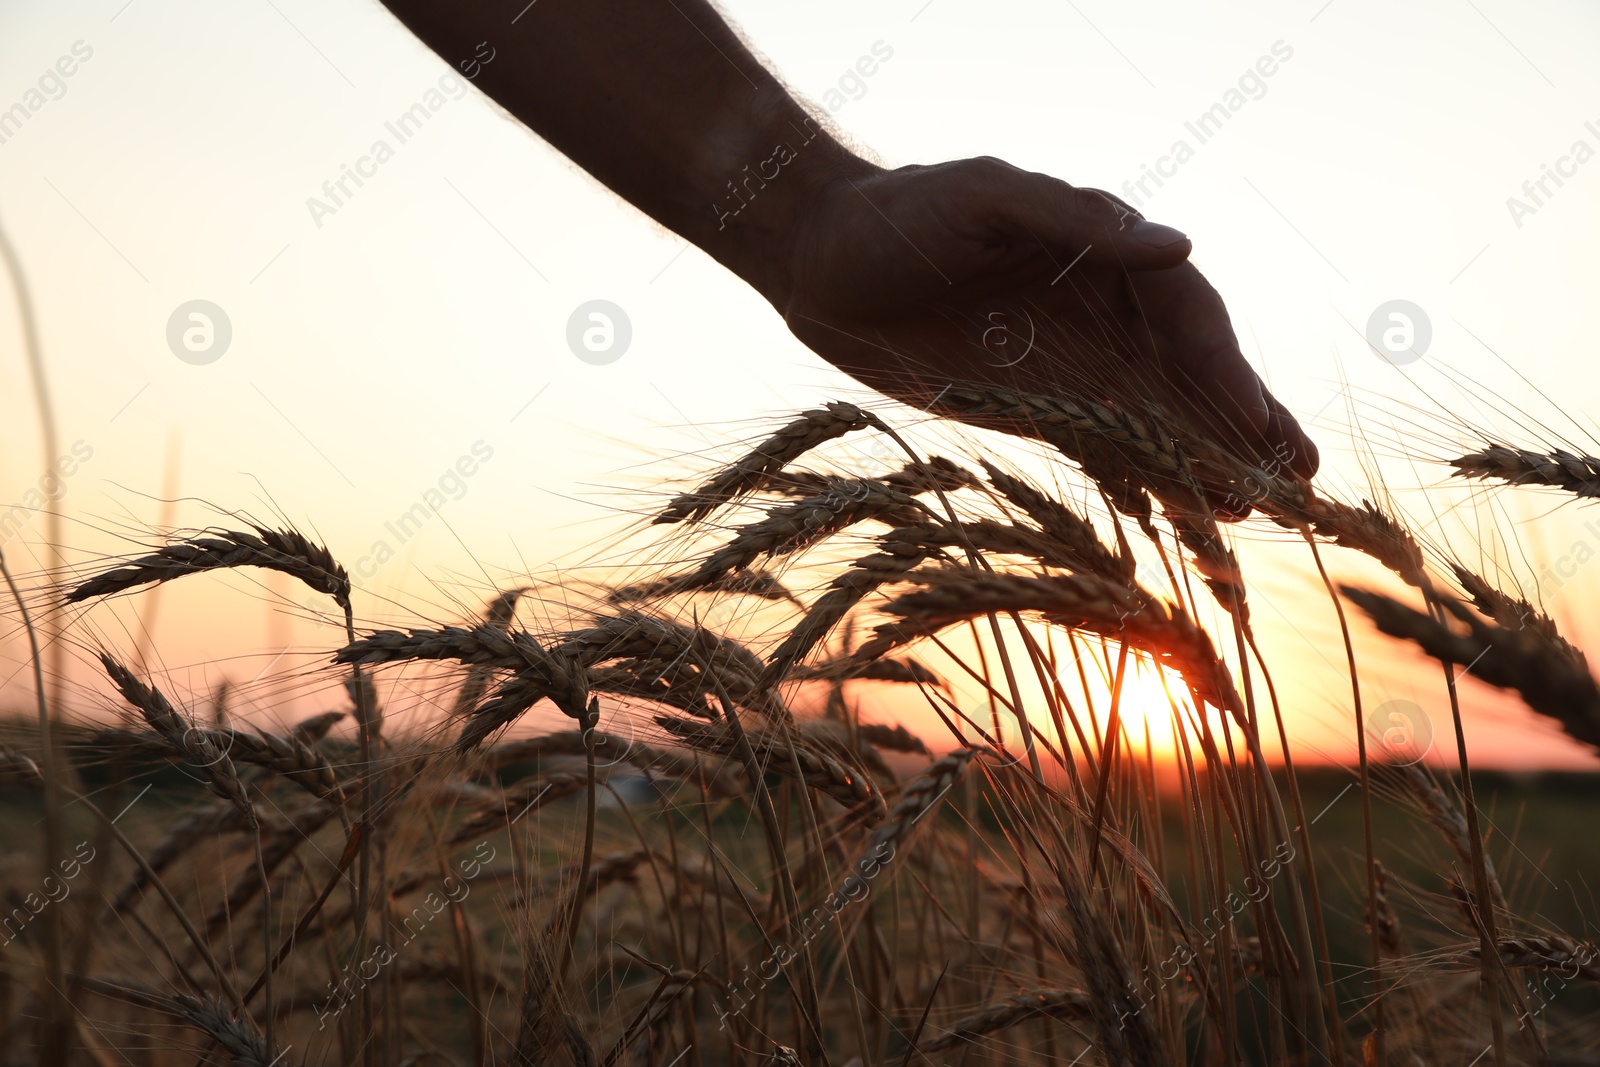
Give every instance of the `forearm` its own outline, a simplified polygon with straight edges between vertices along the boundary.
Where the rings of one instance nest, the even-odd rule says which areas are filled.
[[[705,0],[537,0],[515,20],[520,5],[494,0],[383,0],[387,7],[458,73],[475,73],[474,84],[589,173],[654,219],[707,252],[780,306],[785,298],[792,233],[814,194],[829,182],[875,170],[843,148],[784,90]],[[469,62],[494,50],[491,62]]]

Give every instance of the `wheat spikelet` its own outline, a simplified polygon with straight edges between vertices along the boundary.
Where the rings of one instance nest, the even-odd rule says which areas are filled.
[[[552,651],[588,666],[615,659],[631,657],[667,663],[690,662],[705,670],[736,679],[753,679],[759,675],[762,665],[760,659],[738,642],[721,636],[702,626],[693,626],[637,611],[625,611],[613,616],[597,617],[591,627],[568,633]]]
[[[1480,480],[1495,480],[1517,485],[1540,485],[1558,488],[1581,497],[1600,497],[1600,460],[1559,450],[1538,452],[1491,443],[1485,449],[1450,460],[1450,465],[1455,468],[1455,476]]]
[[[217,530],[179,540],[121,567],[80,583],[65,596],[69,603],[119,593],[145,584],[164,582],[190,574],[242,567],[260,567],[288,574],[318,592],[331,596],[340,607],[349,609],[351,587],[347,572],[324,546],[318,545],[296,531],[252,527],[253,532]]]
[[[762,675],[764,686],[774,686],[862,600],[882,585],[900,580],[937,550],[926,544],[926,531],[932,527],[915,526],[895,529],[880,537],[877,550],[855,561],[851,568],[833,579],[827,592],[822,595],[772,654]]]
[[[1328,500],[1317,500],[1310,509],[1314,531],[1337,545],[1361,552],[1377,560],[1412,586],[1426,589],[1427,581],[1422,553],[1413,536],[1396,520],[1368,501],[1358,508]]]
[[[1479,613],[1505,629],[1514,631],[1530,629],[1541,639],[1549,644],[1553,651],[1571,660],[1575,666],[1587,671],[1587,659],[1583,652],[1564,639],[1552,618],[1532,606],[1526,599],[1513,597],[1493,587],[1483,578],[1457,564],[1453,564],[1452,569],[1462,587]]]
[[[106,653],[101,653],[100,658],[105,669],[127,702],[138,710],[173,752],[201,771],[216,794],[234,804],[252,825],[256,825],[256,815],[228,751],[219,744],[214,733],[196,727],[178,713],[160,691],[139,681],[131,672]]]
[[[587,899],[591,898],[600,890],[619,881],[632,880],[639,867],[649,859],[651,853],[646,848],[614,852],[592,863],[586,872],[580,872],[574,864],[548,875],[543,887],[546,892],[561,892],[568,895],[574,893]]]
[[[950,460],[940,456],[931,456],[926,460],[909,462],[899,470],[873,479],[892,489],[911,495],[938,492],[950,492],[975,486],[978,480],[972,473]],[[799,470],[787,470],[772,481],[771,490],[781,495],[799,497],[815,496],[824,493],[838,476]]]
[[[1600,950],[1592,943],[1580,942],[1562,935],[1549,934],[1541,936],[1504,937],[1497,940],[1496,947],[1506,967],[1558,972],[1569,980],[1576,978],[1589,982],[1600,982]],[[1478,966],[1482,953],[1481,945],[1460,950],[1453,958],[1453,962]]]
[[[1367,908],[1366,921],[1376,924],[1380,945],[1389,956],[1398,957],[1402,954],[1399,917],[1394,911],[1388,895],[1388,871],[1380,861],[1374,860],[1375,884],[1376,891]]]
[[[482,698],[486,690],[492,674],[492,669],[484,665],[474,665],[469,670],[468,676],[458,693],[451,713],[452,717],[458,718],[469,714]],[[526,589],[516,588],[499,594],[489,602],[483,613],[481,626],[493,630],[509,632],[518,602]]]
[[[1007,500],[1024,511],[1042,530],[1056,541],[1064,555],[1070,558],[1069,568],[1109,577],[1121,574],[1125,579],[1133,576],[1133,560],[1122,558],[1108,549],[1100,539],[1091,522],[1063,504],[1025,482],[1000,470],[990,462],[984,461],[983,466],[990,482]]]
[[[860,723],[856,727],[858,735],[862,741],[877,748],[894,752],[927,755],[929,751],[922,740],[908,731],[903,725],[889,726],[881,724]]]
[[[115,748],[128,755],[186,760],[193,758],[194,746],[203,742],[212,751],[226,754],[233,762],[252,765],[287,778],[316,796],[342,798],[342,790],[336,771],[329,761],[294,734],[284,735],[227,728],[219,729],[190,727],[183,733],[185,748],[178,748],[162,733],[145,734],[127,730],[101,730],[93,736],[97,744]]]
[[[743,569],[731,571],[687,585],[687,579],[694,576],[680,576],[615,588],[608,592],[607,599],[614,603],[640,602],[676,594],[685,591],[709,593],[726,593],[756,597],[762,600],[799,602],[792,592],[778,579],[768,571]]]
[[[1412,537],[1396,521],[1366,501],[1360,508],[1318,498],[1307,481],[1236,457],[1153,408],[1139,416],[1107,405],[993,389],[975,390],[953,389],[941,396],[964,414],[1000,416],[1037,426],[1044,438],[1077,462],[1111,494],[1119,509],[1148,526],[1148,504],[1137,500],[1139,491],[1147,489],[1161,499],[1171,515],[1205,514],[1197,505],[1196,489],[1244,501],[1283,525],[1309,528],[1338,544],[1373,556],[1409,583],[1421,587],[1426,582],[1421,553]],[[1217,580],[1229,586],[1237,566],[1216,557]]]
[[[912,496],[872,479],[828,478],[824,493],[770,509],[765,518],[740,528],[733,541],[714,551],[695,571],[659,584],[657,594],[672,594],[705,589],[724,581],[762,557],[775,558],[798,553],[854,525],[873,520],[894,526],[918,522],[927,512]]]
[[[937,760],[907,784],[881,824],[873,831],[866,845],[837,891],[835,896],[853,899],[858,886],[864,894],[870,881],[894,859],[898,850],[917,823],[929,813],[958,782],[977,750],[963,747]]]
[[[1403,781],[1422,806],[1430,822],[1440,833],[1455,854],[1464,871],[1474,867],[1471,834],[1466,818],[1428,773],[1419,764],[1411,763],[1397,769]],[[1483,859],[1492,904],[1499,913],[1508,911],[1507,902],[1492,860],[1484,849]]]
[[[1471,674],[1491,684],[1517,691],[1530,708],[1556,721],[1567,734],[1584,743],[1600,749],[1600,691],[1581,656],[1575,659],[1570,645],[1550,641],[1535,626],[1514,630],[1483,622],[1462,606],[1447,600],[1443,605],[1471,631],[1463,636],[1430,617],[1386,596],[1345,586],[1341,591],[1367,614],[1384,634],[1413,642],[1434,658],[1465,666]]]
[[[834,401],[822,408],[805,411],[744,457],[724,469],[698,489],[676,497],[653,522],[660,523],[696,522],[724,504],[767,486],[783,468],[805,453],[830,440],[867,427],[883,427],[877,417],[849,403]]]
[[[1217,522],[1209,516],[1193,513],[1186,514],[1169,511],[1168,515],[1180,543],[1189,550],[1204,582],[1218,604],[1245,623],[1250,620],[1242,571],[1234,553],[1224,542]]]
[[[204,842],[216,840],[224,835],[249,829],[251,824],[231,802],[221,801],[187,812],[171,824],[156,843],[143,851],[149,870],[159,875],[184,854]],[[128,881],[108,906],[107,915],[119,914],[137,901],[151,880],[144,867],[137,867],[130,873]],[[263,822],[262,814],[257,811],[257,823]]]
[[[859,662],[847,655],[797,668],[789,673],[789,679],[797,681],[823,681],[837,683],[852,680],[866,680],[906,684],[920,684],[942,687],[946,683],[938,674],[919,661],[911,657],[885,658],[865,663]]]
[[[291,736],[305,744],[312,745],[324,739],[333,726],[347,717],[347,713],[340,711],[329,711],[314,715],[300,721],[290,731]]]
[[[341,807],[334,800],[324,799],[315,801],[291,814],[282,828],[263,838],[261,845],[261,866],[267,878],[319,829],[333,819]],[[261,873],[255,864],[246,867],[223,903],[208,917],[204,928],[209,936],[222,929],[261,892]]]
[[[1238,715],[1243,709],[1227,668],[1217,657],[1209,636],[1180,608],[1165,603],[1136,588],[1089,575],[1032,576],[976,573],[958,569],[919,572],[916,579],[924,588],[895,598],[884,610],[903,619],[905,624],[880,626],[878,636],[857,652],[864,657],[875,655],[905,641],[990,612],[1040,611],[1049,621],[1126,642],[1152,656],[1160,664],[1178,671],[1199,698]]]
[[[173,1012],[210,1037],[229,1055],[232,1067],[273,1067],[279,1059],[265,1039],[251,1023],[232,1014],[218,1001],[208,995],[197,997],[177,993],[171,999]]]
[[[875,821],[882,817],[885,807],[883,797],[863,770],[848,766],[841,760],[809,744],[801,737],[785,738],[769,730],[746,728],[746,737],[763,769],[790,778],[798,777],[803,784],[836,800],[848,809],[860,809],[869,820]],[[655,721],[669,733],[692,748],[726,757],[735,754],[737,742],[732,730],[720,724],[707,724],[676,719],[669,716],[658,716]]]
[[[481,837],[507,827],[524,815],[556,801],[583,791],[587,786],[587,773],[551,771],[526,780],[494,797],[489,804],[467,818],[448,841],[453,847],[476,837]]]
[[[668,751],[649,745],[632,737],[594,730],[561,732],[501,743],[482,750],[484,770],[499,770],[516,763],[540,760],[547,756],[584,757],[586,753],[585,736],[591,741],[598,756],[610,761],[627,764],[651,776],[701,783],[709,797],[720,799],[745,795],[742,766],[736,761]]]
[[[44,783],[39,767],[31,758],[4,743],[0,743],[0,784],[18,784],[33,788],[42,788]]]
[[[1037,989],[1008,996],[956,1021],[947,1033],[921,1047],[927,1052],[944,1051],[985,1036],[1003,1031],[1032,1019],[1051,1018],[1074,1024],[1083,1024],[1091,1021],[1093,1016],[1088,994],[1072,989]]]
[[[532,636],[521,632],[507,632],[489,624],[470,629],[449,626],[438,630],[376,631],[338,650],[334,662],[367,665],[412,660],[456,660],[468,665],[515,672],[487,701],[472,712],[456,745],[463,752],[481,743],[490,734],[514,720],[540,700],[550,698],[563,713],[588,725],[593,710],[585,670],[565,654],[545,650]]]

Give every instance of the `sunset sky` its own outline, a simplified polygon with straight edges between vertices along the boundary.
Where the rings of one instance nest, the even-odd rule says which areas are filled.
[[[808,352],[751,289],[608,192],[490,103],[369,0],[99,0],[0,8],[0,219],[26,269],[68,467],[62,507],[73,561],[125,549],[116,536],[163,521],[204,527],[228,508],[313,529],[360,578],[368,621],[447,620],[523,574],[596,576],[633,516],[791,411],[835,397],[872,403],[871,395]],[[1245,351],[1323,447],[1325,492],[1359,501],[1378,477],[1423,536],[1543,604],[1577,643],[1600,638],[1600,512],[1549,495],[1473,492],[1448,484],[1444,459],[1488,433],[1513,443],[1596,450],[1593,312],[1600,230],[1600,9],[1581,3],[1445,0],[1400,6],[1365,0],[1216,4],[937,0],[737,0],[723,9],[788,83],[860,150],[891,166],[984,154],[1118,193],[1193,238],[1196,262],[1227,300]],[[1299,744],[1338,759],[1353,745],[1348,688],[1334,615],[1303,547],[1259,522],[1238,529],[1259,625]],[[231,580],[169,591],[153,624],[159,664],[179,691],[205,692],[218,680],[300,669],[338,632],[269,608],[311,602],[287,586]],[[0,512],[37,499],[45,465],[14,301],[0,289]],[[1480,765],[1594,767],[1594,758],[1507,699],[1471,684],[1469,732]],[[1438,666],[1376,640],[1359,624],[1368,705],[1410,699],[1447,725]],[[567,344],[573,311],[597,299],[623,309],[632,341],[614,363],[586,363]],[[1423,310],[1432,336],[1420,360],[1397,366],[1364,339],[1375,310],[1398,299]],[[190,302],[221,310],[231,338],[212,362],[179,358]],[[9,616],[0,653],[5,703],[21,702],[25,647]],[[43,565],[44,515],[34,515],[3,547],[19,571]],[[85,623],[111,645],[130,647],[134,602]],[[1329,554],[1339,572],[1392,586],[1366,562]],[[334,205],[324,187],[357,166],[366,176]],[[81,663],[72,689],[83,701],[104,688]],[[298,713],[320,709],[296,682],[284,682]],[[1044,472],[1030,449],[985,441]],[[914,424],[915,414],[878,401],[885,417]],[[393,125],[420,102],[427,121]],[[421,501],[427,521],[396,526]],[[1195,125],[1220,104],[1227,121]]]

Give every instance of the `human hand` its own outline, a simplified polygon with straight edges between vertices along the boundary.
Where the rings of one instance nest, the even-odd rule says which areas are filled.
[[[938,393],[954,383],[1109,400],[1135,409],[1149,399],[1197,424],[1249,459],[1310,478],[1319,466],[1317,449],[1243,358],[1222,299],[1188,260],[1191,244],[1181,232],[1147,220],[1107,193],[1077,187],[988,157],[930,166],[858,169],[818,181],[789,233],[788,268],[771,274],[782,282],[767,293],[797,338],[855,379],[909,404],[937,411]]]

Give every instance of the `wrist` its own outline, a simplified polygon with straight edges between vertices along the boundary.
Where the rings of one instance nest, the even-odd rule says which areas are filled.
[[[816,120],[785,94],[763,113],[751,117],[750,125],[704,168],[708,201],[696,207],[700,216],[689,238],[754,288],[782,313],[789,302],[797,246],[821,203],[847,183],[881,172],[879,167],[849,151]]]

